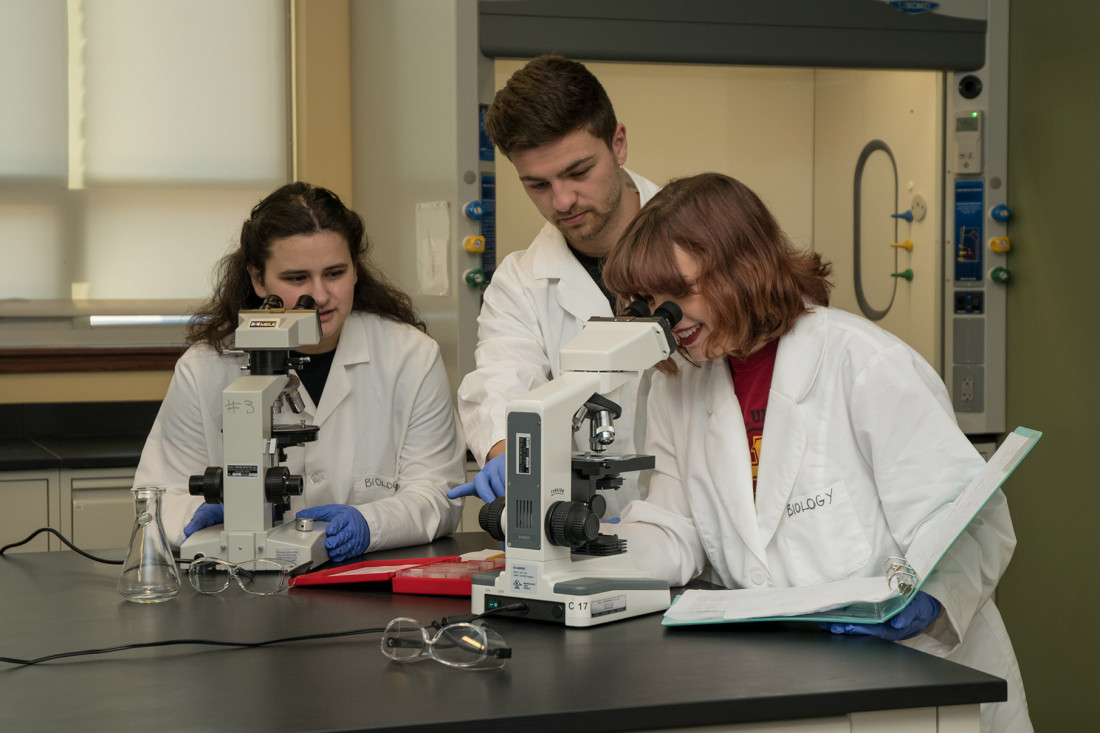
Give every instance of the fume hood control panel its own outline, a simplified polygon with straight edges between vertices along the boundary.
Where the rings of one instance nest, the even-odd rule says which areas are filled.
[[[964,175],[981,173],[983,168],[982,159],[983,116],[982,110],[961,110],[956,113],[954,133],[956,152],[956,164],[958,173]]]

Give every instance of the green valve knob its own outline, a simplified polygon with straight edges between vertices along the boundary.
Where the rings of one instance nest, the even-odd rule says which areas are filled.
[[[484,272],[481,268],[467,270],[464,274],[464,279],[467,285],[471,287],[482,287],[486,282],[486,278]]]
[[[991,280],[994,282],[1003,284],[1008,282],[1011,278],[1011,271],[1004,267],[996,267],[991,270],[989,275]]]
[[[908,281],[912,281],[914,276],[913,270],[910,268],[900,272],[891,273],[891,277],[902,278]]]

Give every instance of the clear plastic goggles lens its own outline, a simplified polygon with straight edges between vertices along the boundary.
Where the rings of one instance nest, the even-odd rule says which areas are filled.
[[[411,662],[431,657],[448,666],[470,669],[498,669],[503,667],[511,652],[500,635],[487,627],[467,623],[453,624],[445,627],[433,636],[414,619],[400,618],[390,622],[381,638],[381,649],[383,654],[394,661]]]
[[[279,592],[287,587],[287,580],[290,567],[276,560],[262,558],[238,563],[233,563],[213,558],[202,558],[191,563],[188,574],[192,585],[199,593],[217,593],[225,590],[234,578],[243,591],[256,595],[271,595]]]

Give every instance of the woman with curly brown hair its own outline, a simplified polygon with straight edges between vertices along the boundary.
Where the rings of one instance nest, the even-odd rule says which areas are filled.
[[[197,530],[223,522],[223,506],[188,495],[188,476],[202,474],[207,466],[223,465],[221,392],[241,374],[242,357],[229,353],[240,310],[256,308],[269,294],[290,305],[306,294],[315,300],[322,331],[320,343],[299,350],[310,359],[300,374],[305,412],[278,416],[278,421],[306,421],[320,427],[317,441],[286,449],[288,470],[304,477],[303,495],[291,498],[297,516],[327,521],[326,549],[335,562],[375,550],[429,542],[456,529],[462,504],[445,496],[447,490],[463,481],[465,448],[458,434],[451,393],[437,344],[428,336],[407,295],[386,280],[367,260],[369,245],[361,218],[326,189],[299,182],[284,185],[255,206],[242,227],[239,247],[222,259],[214,295],[191,320],[188,333],[190,347],[179,360],[170,386],[142,454],[134,485],[166,486],[164,524],[170,541],[177,545]]]

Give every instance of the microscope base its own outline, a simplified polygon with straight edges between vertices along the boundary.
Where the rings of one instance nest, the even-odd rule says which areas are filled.
[[[514,592],[515,583],[509,581],[509,570],[506,568],[496,574],[484,573],[474,576],[472,587],[472,612],[477,614],[513,603],[524,603],[526,610],[498,614],[504,616],[521,617],[579,627],[586,627],[666,610],[670,604],[670,588],[666,582],[648,577],[603,577],[596,573],[581,571],[572,576],[559,574],[549,575],[540,578],[540,587],[535,593],[523,594]]]
[[[250,532],[228,533],[222,525],[205,528],[192,534],[181,546],[180,558],[191,559],[198,556],[208,556],[235,562],[264,558],[272,558],[286,561],[297,567],[310,563],[315,568],[329,559],[324,545],[327,522],[315,521],[311,531],[299,531],[292,520],[261,532]]]

